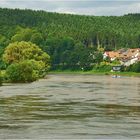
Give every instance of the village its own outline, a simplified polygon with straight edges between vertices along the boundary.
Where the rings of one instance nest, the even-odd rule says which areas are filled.
[[[140,48],[136,48],[132,49],[122,49],[115,51],[105,51],[103,54],[103,58],[106,59],[108,58],[112,61],[118,60],[119,61],[121,65],[125,66],[129,66],[140,61]]]

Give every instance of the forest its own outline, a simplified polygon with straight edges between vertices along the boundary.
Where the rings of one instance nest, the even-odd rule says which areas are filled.
[[[59,69],[65,69],[80,70],[78,69],[88,70],[92,69],[94,64],[98,64],[103,61],[102,54],[103,51],[116,50],[123,48],[140,48],[140,14],[130,14],[122,16],[90,16],[54,13],[42,11],[13,9],[0,8],[0,67],[2,70],[7,68],[8,64],[3,60],[3,55],[6,47],[10,44],[16,42],[30,42],[35,44],[50,56],[50,64],[52,70]]]

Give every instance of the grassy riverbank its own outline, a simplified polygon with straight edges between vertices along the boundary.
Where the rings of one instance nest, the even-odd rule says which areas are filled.
[[[81,74],[85,75],[83,74],[87,75],[85,74],[98,75],[114,75],[129,76],[133,76],[140,77],[140,73],[130,72],[107,72],[93,71],[70,71],[68,70],[62,71],[56,70],[58,71],[50,71],[49,74]]]
[[[64,74],[79,75],[77,74],[86,75],[114,75],[125,76],[132,77],[130,76],[135,77],[140,77],[140,73],[130,72],[108,72],[94,71],[74,71],[66,70],[64,71],[60,70],[56,70],[58,71],[51,71],[47,74]],[[6,76],[5,71],[1,71],[1,74],[0,79],[1,77],[0,85],[3,83],[9,83],[10,81],[6,79]]]

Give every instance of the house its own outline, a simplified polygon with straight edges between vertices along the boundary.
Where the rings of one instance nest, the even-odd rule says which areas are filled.
[[[128,66],[129,66],[139,61],[140,61],[139,59],[140,53],[140,49],[138,48],[134,49],[128,49],[126,53],[126,58],[124,58],[126,59],[122,58],[123,65]]]
[[[107,57],[110,58],[111,61],[113,61],[117,58],[119,57],[119,53],[115,51],[106,51],[103,55],[103,59],[106,59]]]
[[[122,65],[127,66],[131,65],[139,61],[140,61],[140,48],[136,48],[134,49],[121,49],[117,51],[107,51],[103,54],[103,58],[106,59],[107,57],[110,58],[111,61],[115,61],[113,60],[118,59]]]

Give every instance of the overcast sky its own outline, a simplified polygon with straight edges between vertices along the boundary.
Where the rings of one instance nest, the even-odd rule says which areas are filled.
[[[5,8],[13,8],[28,9],[43,10],[52,12],[67,13],[77,14],[88,15],[118,15],[122,15],[130,13],[140,13],[140,0],[132,1],[134,0],[107,0],[109,1],[105,0],[0,0],[0,7]]]

